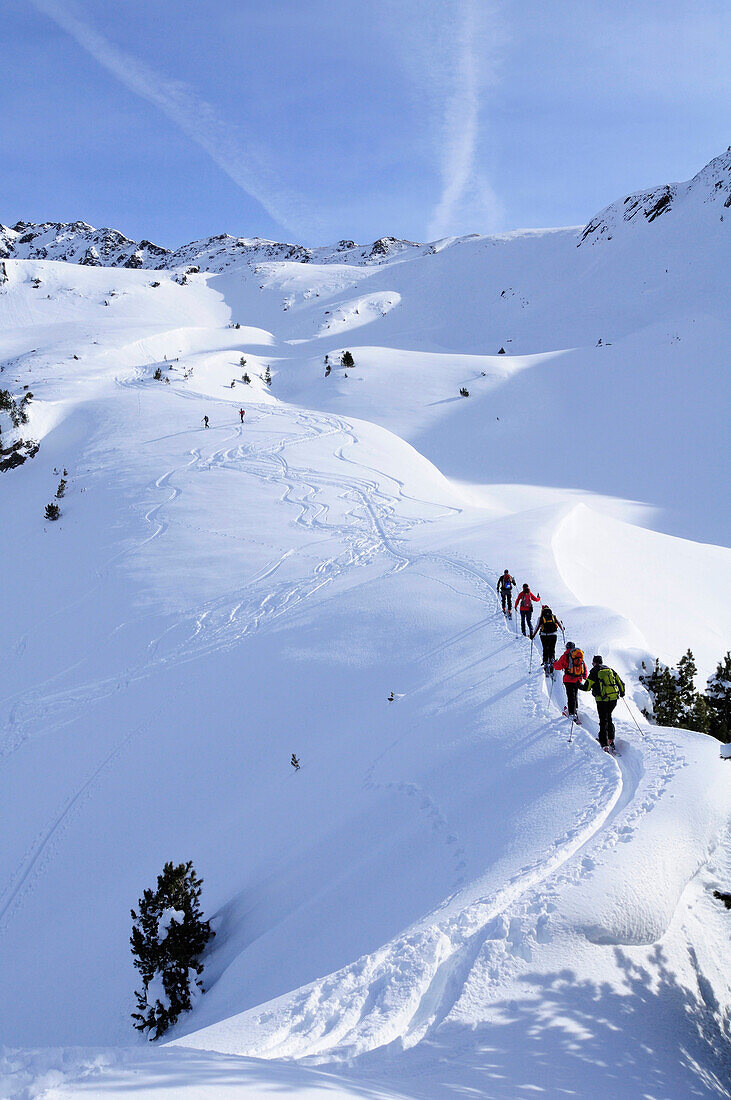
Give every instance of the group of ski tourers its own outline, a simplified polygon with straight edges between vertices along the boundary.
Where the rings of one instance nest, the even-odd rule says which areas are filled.
[[[543,655],[542,666],[546,676],[553,678],[555,670],[562,671],[567,700],[563,715],[580,725],[578,713],[578,690],[591,691],[596,702],[599,720],[599,743],[605,752],[614,752],[615,733],[612,715],[618,700],[625,695],[625,685],[615,670],[605,665],[600,654],[593,657],[591,670],[587,672],[582,650],[571,641],[566,642],[565,651],[555,660],[558,630],[564,627],[547,604],[543,604],[534,630],[532,626],[533,603],[540,603],[540,593],[535,596],[525,582],[515,601],[515,609],[520,612],[522,636],[530,635],[531,645],[536,636],[540,637]],[[517,584],[507,568],[498,580],[497,589],[500,596],[503,614],[512,620],[513,602],[513,590]]]

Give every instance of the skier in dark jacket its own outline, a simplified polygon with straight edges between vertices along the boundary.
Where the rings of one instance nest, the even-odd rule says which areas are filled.
[[[532,610],[532,602],[540,602],[540,595],[533,595],[527,583],[522,585],[522,590],[517,598],[515,604],[516,610],[520,611],[522,635],[526,636],[526,624],[528,628],[528,634],[531,630]]]
[[[508,618],[512,618],[512,588],[516,583],[515,578],[510,575],[509,570],[506,569],[497,582],[497,590],[501,597],[502,608],[503,614],[507,614]]]
[[[203,420],[204,427],[207,428],[209,427],[209,419],[208,415],[204,415]]]
[[[548,605],[543,605],[535,630],[531,634],[531,640],[540,634],[543,651],[542,665],[547,676],[553,674],[553,662],[555,654],[558,629],[563,627]]]
[[[617,700],[625,695],[625,685],[615,670],[605,665],[600,655],[594,655],[592,664],[592,668],[585,683],[580,686],[581,690],[587,691],[591,690],[596,702],[599,719],[599,741],[602,748],[608,752],[613,750],[615,734],[612,713],[617,705]]]

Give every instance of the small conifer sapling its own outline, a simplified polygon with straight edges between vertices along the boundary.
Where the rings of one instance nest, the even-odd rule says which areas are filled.
[[[158,1039],[175,1023],[183,1012],[190,1010],[196,991],[204,992],[201,976],[203,969],[201,956],[209,940],[215,935],[208,921],[203,920],[200,903],[202,882],[190,861],[176,865],[168,861],[157,881],[157,890],[146,889],[138,903],[138,912],[131,910],[133,925],[130,941],[135,965],[142,979],[142,989],[136,991],[137,1011],[132,1013],[135,1029],[148,1033],[149,1039]]]

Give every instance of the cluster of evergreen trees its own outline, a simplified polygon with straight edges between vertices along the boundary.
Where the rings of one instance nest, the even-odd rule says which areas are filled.
[[[652,711],[642,710],[646,717],[661,725],[680,727],[707,733],[724,743],[731,742],[731,651],[727,653],[707,682],[706,692],[702,693],[694,688],[697,668],[693,654],[689,649],[672,669],[656,659],[653,670],[640,676],[640,681],[648,690],[652,698]]]
[[[7,390],[0,389],[0,410],[9,414],[13,427],[17,429],[22,424],[27,424],[29,419],[27,409],[34,396],[32,392],[27,391],[18,403],[17,399]]]

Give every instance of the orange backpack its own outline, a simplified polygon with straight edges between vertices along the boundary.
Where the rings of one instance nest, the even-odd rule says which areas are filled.
[[[582,650],[578,648],[574,648],[568,655],[566,671],[571,675],[582,678],[586,676],[586,668]]]

